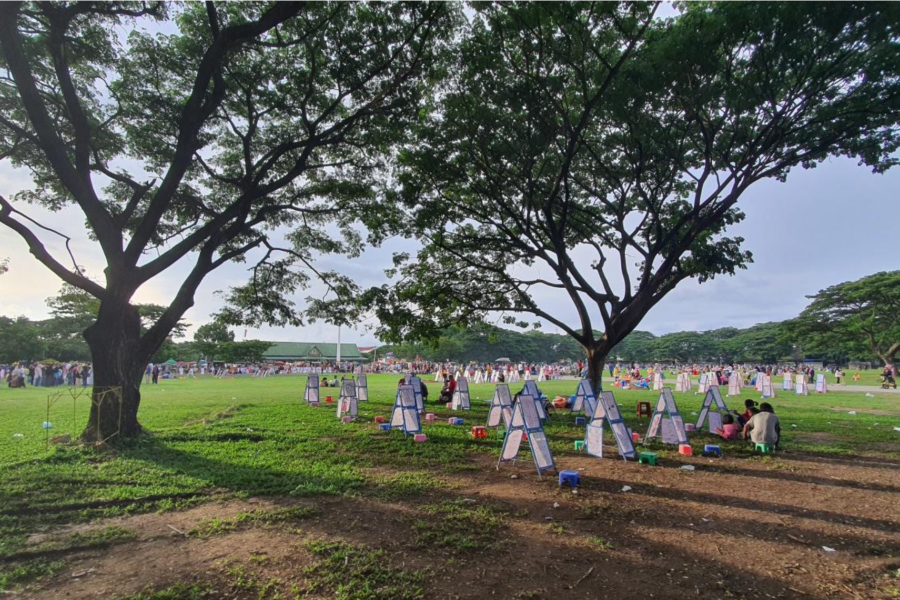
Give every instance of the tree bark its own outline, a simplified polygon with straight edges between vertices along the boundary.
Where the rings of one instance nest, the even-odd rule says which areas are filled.
[[[140,388],[145,367],[152,353],[148,353],[141,343],[140,317],[136,308],[126,301],[104,300],[101,305],[97,321],[83,333],[91,352],[93,378],[92,403],[88,424],[82,435],[84,441],[97,442],[136,435],[142,431],[137,417],[141,397]]]
[[[587,377],[595,394],[599,393],[602,389],[602,379],[607,353],[595,348],[585,348],[587,366],[588,368]]]

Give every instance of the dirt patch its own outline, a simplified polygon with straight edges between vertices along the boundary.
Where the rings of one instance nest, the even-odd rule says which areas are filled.
[[[136,532],[136,539],[114,547],[78,552],[67,557],[65,570],[16,596],[25,599],[102,599],[151,587],[161,589],[178,582],[205,582],[221,597],[246,598],[294,597],[290,589],[306,589],[307,568],[320,559],[308,550],[311,542],[337,542],[384,551],[380,561],[396,570],[423,574],[422,597],[443,599],[524,598],[739,598],[801,598],[850,599],[887,597],[900,583],[896,570],[900,553],[900,481],[890,463],[862,457],[834,458],[785,451],[772,457],[734,458],[727,455],[722,459],[665,455],[656,467],[571,453],[557,457],[558,468],[578,470],[583,480],[576,492],[558,486],[554,475],[539,480],[529,462],[495,468],[494,458],[477,455],[470,459],[476,470],[458,475],[439,474],[453,485],[404,498],[387,500],[373,497],[257,498],[212,502],[182,511],[108,519],[89,527],[117,526]],[[310,517],[270,529],[255,524],[200,538],[183,535],[209,519],[226,519],[250,511],[275,510],[300,505],[316,507]],[[468,548],[464,534],[477,527],[484,528]],[[95,569],[75,579],[71,574]],[[55,536],[75,529],[50,532]]]

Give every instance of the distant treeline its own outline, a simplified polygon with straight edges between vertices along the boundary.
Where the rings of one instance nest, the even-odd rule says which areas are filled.
[[[800,360],[811,357],[843,362],[849,359],[868,359],[873,357],[849,355],[839,347],[802,346],[792,340],[789,322],[770,322],[755,325],[746,329],[724,328],[704,332],[688,331],[676,332],[658,336],[646,331],[635,331],[613,349],[609,360],[625,362],[699,363],[703,362],[740,363],[774,363]],[[551,363],[561,360],[578,360],[584,357],[582,349],[571,337],[532,330],[523,332],[488,326],[478,326],[467,329],[456,327],[446,329],[438,339],[430,343],[420,343],[385,346],[378,349],[380,357],[391,351],[397,358],[412,360],[418,357],[430,361],[467,361],[492,362],[499,358],[508,358],[514,362]]]

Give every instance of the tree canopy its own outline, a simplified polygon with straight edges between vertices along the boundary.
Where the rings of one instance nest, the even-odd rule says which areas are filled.
[[[235,321],[299,324],[302,313],[289,296],[319,274],[313,261],[321,252],[357,256],[366,241],[378,242],[384,205],[377,202],[382,166],[427,95],[446,42],[452,38],[458,12],[453,5],[438,3],[362,3],[244,2],[240,3],[10,2],[0,6],[0,159],[30,170],[35,188],[11,198],[0,189],[0,223],[18,234],[37,260],[67,283],[90,294],[99,301],[98,316],[85,335],[92,352],[95,387],[121,386],[123,395],[122,434],[137,433],[140,377],[146,364],[191,305],[198,287],[211,272],[231,261],[253,261],[248,283],[225,292],[230,305],[222,317]],[[47,240],[69,241],[73,234],[44,226],[29,212],[29,204],[56,211],[72,206],[83,214],[87,231],[106,263],[102,283],[87,278],[67,242],[68,254],[53,255]],[[132,298],[141,287],[178,263],[191,265],[171,302],[144,331]],[[349,278],[333,272],[325,278],[332,293],[340,295],[353,287]],[[95,409],[89,427],[120,431],[116,414],[102,424]],[[118,23],[149,22],[150,28],[133,27],[125,40],[118,36]],[[152,25],[159,20],[170,21],[167,30]]]
[[[811,167],[831,156],[852,156],[879,173],[897,163],[897,121],[900,114],[900,48],[895,44],[900,11],[895,4],[846,3],[687,3],[683,15],[667,20],[654,19],[652,3],[575,3],[475,4],[472,22],[455,49],[454,77],[447,79],[434,109],[418,122],[401,156],[400,197],[409,211],[408,233],[422,244],[418,253],[396,258],[396,285],[370,291],[368,297],[384,324],[382,335],[398,338],[424,336],[449,323],[481,320],[491,313],[505,314],[507,322],[525,325],[524,314],[564,330],[585,349],[595,379],[606,356],[666,294],[688,278],[701,282],[745,268],[752,258],[727,228],[745,218],[737,203],[748,188],[767,178],[784,179],[795,166]],[[567,299],[578,318],[574,323],[561,317],[556,307],[540,299],[550,292]]]
[[[797,318],[785,324],[785,329],[791,338],[802,343],[806,349],[839,348],[849,355],[875,355],[887,365],[893,364],[900,349],[900,271],[875,273],[855,281],[846,282],[827,288],[808,298],[812,301]]]

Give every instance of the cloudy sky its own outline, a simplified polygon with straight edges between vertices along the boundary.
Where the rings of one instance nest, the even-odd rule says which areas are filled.
[[[650,312],[640,327],[658,334],[680,330],[704,330],[727,326],[743,327],[762,322],[794,317],[806,304],[805,296],[831,285],[880,271],[900,269],[898,234],[900,223],[900,170],[877,176],[847,159],[834,159],[808,171],[796,169],[784,184],[774,181],[762,182],[747,192],[741,204],[748,218],[731,231],[746,238],[744,247],[753,253],[755,262],[747,270],[700,285],[692,281],[685,282]],[[28,254],[24,244],[10,231],[0,227],[0,257],[10,258],[10,272],[0,278],[0,314],[43,319],[48,313],[45,300],[59,290],[59,281]],[[102,257],[83,232],[83,219],[72,209],[51,215],[31,206],[27,212],[48,226],[60,229],[74,238],[73,248],[79,263],[98,280],[102,274]],[[411,248],[406,240],[395,240],[354,260],[327,260],[321,265],[353,275],[362,286],[384,283],[383,269],[388,266],[392,252]],[[186,316],[194,326],[205,323],[220,304],[214,292],[245,280],[245,265],[229,265],[212,274],[201,288],[195,305]],[[247,331],[247,339],[328,341],[336,339],[336,327],[318,322],[302,328],[266,328]],[[189,266],[179,265],[139,291],[136,301],[167,303]],[[0,164],[0,193],[7,197],[30,186],[29,174]],[[578,323],[565,297],[544,296],[544,302],[553,304],[555,313],[571,324]],[[343,331],[342,340],[366,345],[377,343],[372,333],[361,327],[356,331]],[[297,301],[322,290],[314,289],[298,295]],[[49,244],[58,253],[64,249],[60,243]],[[237,330],[238,339],[244,337],[244,330]]]
[[[879,271],[900,269],[898,234],[900,227],[900,169],[879,176],[847,159],[833,159],[812,170],[795,169],[784,184],[776,181],[760,182],[744,194],[740,207],[748,217],[728,233],[745,237],[744,248],[754,253],[754,263],[733,277],[721,277],[702,285],[688,280],[658,304],[646,317],[639,328],[658,334],[681,330],[707,330],[725,326],[744,327],[757,323],[792,318],[808,303],[805,297],[833,284],[855,279]],[[24,244],[14,233],[0,226],[0,258],[9,257],[11,271],[0,278],[0,314],[38,319],[48,316],[45,300],[59,291],[60,282],[28,253]],[[19,207],[43,224],[61,231],[73,238],[72,247],[79,264],[95,279],[102,279],[102,255],[84,234],[83,217],[74,208],[50,215],[37,207]],[[392,252],[415,249],[406,240],[391,240],[381,248],[368,251],[356,260],[334,259],[321,261],[320,266],[353,276],[362,287],[386,282],[383,270],[389,266]],[[197,294],[195,305],[185,316],[193,326],[202,325],[222,305],[215,292],[246,281],[246,265],[226,265],[207,278]],[[302,328],[246,329],[246,338],[279,341],[335,341],[337,327],[319,322]],[[138,291],[135,301],[167,304],[190,267],[183,261]],[[7,198],[31,186],[29,174],[0,162],[0,194]],[[541,294],[540,303],[575,328],[579,324],[564,292],[551,291]],[[362,322],[356,331],[343,331],[343,341],[369,345],[378,342]],[[59,257],[65,257],[63,244],[47,235],[48,247]],[[319,287],[299,293],[296,302],[324,291]],[[670,6],[663,6],[660,16],[671,16],[677,12]],[[165,26],[152,24],[149,30],[164,30]],[[237,339],[245,337],[245,330],[238,329]],[[554,332],[552,324],[543,330]]]

